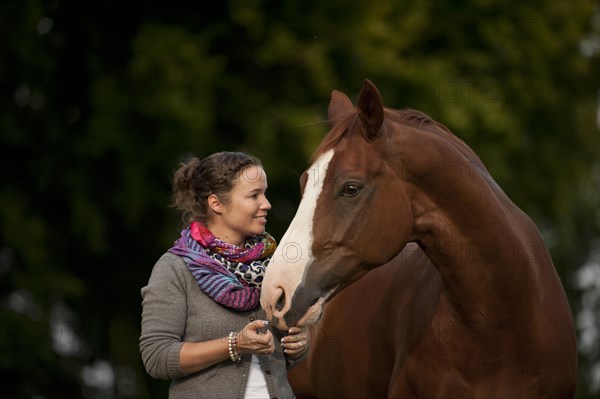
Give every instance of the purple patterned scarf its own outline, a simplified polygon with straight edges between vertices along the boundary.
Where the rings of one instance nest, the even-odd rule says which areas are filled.
[[[243,248],[221,241],[210,232],[205,226],[198,222],[192,222],[189,228],[182,230],[181,235],[169,252],[181,256],[195,278],[200,289],[220,304],[239,311],[246,311],[254,309],[259,304],[260,294],[260,288],[265,270],[276,247],[276,243],[273,237],[266,233],[248,238]]]

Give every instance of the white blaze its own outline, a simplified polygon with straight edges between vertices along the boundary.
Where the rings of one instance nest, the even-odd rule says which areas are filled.
[[[286,286],[292,293],[300,283],[305,270],[314,258],[311,249],[313,241],[313,220],[317,201],[322,191],[324,180],[328,166],[334,154],[335,150],[331,149],[319,157],[307,171],[308,176],[302,199],[295,216],[279,244],[268,268],[274,275],[285,276],[279,283]]]

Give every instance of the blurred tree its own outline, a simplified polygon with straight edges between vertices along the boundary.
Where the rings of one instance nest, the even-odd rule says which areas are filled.
[[[1,181],[0,194],[0,343],[0,371],[11,380],[6,397],[164,398],[168,382],[151,380],[143,371],[137,347],[141,306],[139,290],[147,281],[153,263],[178,235],[179,221],[169,207],[170,174],[180,159],[191,153],[202,156],[221,149],[242,149],[261,157],[267,169],[273,211],[268,230],[281,238],[299,200],[298,177],[327,128],[325,112],[331,89],[339,89],[354,97],[367,77],[380,87],[386,106],[419,108],[443,123],[473,147],[511,198],[532,216],[544,234],[576,315],[582,303],[572,277],[589,260],[600,233],[598,214],[600,173],[597,112],[599,3],[590,0],[505,2],[498,0],[325,1],[312,3],[246,0],[211,3],[185,1],[164,5],[110,0],[92,3],[6,0],[0,7],[0,84],[5,95],[0,98]],[[593,346],[581,358],[578,398],[591,397],[590,368],[600,360]]]

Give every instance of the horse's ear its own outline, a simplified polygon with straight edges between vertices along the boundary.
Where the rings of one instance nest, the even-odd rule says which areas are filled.
[[[370,80],[366,78],[357,100],[357,107],[360,119],[362,123],[362,130],[364,137],[370,140],[375,138],[379,135],[384,119],[384,110],[381,96],[378,90]]]
[[[331,125],[333,126],[335,124],[336,120],[355,111],[355,109],[350,99],[343,93],[334,89],[332,92],[327,115]]]

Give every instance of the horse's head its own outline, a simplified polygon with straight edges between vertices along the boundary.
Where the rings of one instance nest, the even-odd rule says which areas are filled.
[[[391,167],[397,154],[391,151],[392,131],[399,125],[385,120],[386,111],[377,88],[369,81],[365,81],[355,108],[347,96],[334,90],[329,106],[328,117],[332,125],[331,130],[314,154],[312,165],[301,176],[302,199],[296,214],[280,243],[268,268],[262,286],[261,304],[274,325],[282,330],[295,325],[309,325],[319,320],[324,303],[334,294],[361,277],[371,269],[384,264],[400,252],[410,238],[413,218],[405,183],[395,168]]]

